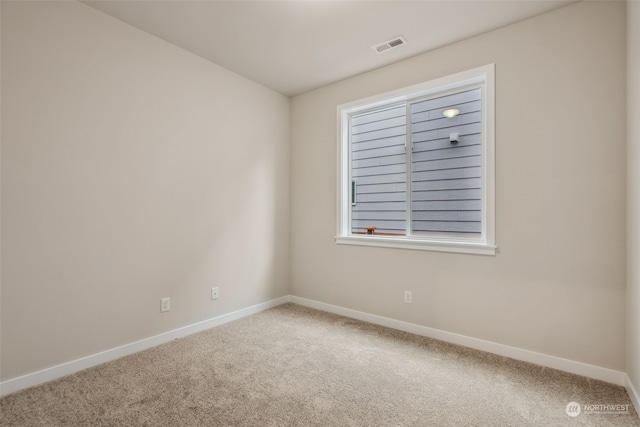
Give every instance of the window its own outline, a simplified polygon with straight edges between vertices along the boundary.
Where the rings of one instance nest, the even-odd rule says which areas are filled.
[[[489,65],[405,89],[338,107],[340,126],[339,143],[340,155],[338,243],[486,254],[495,255],[494,232],[494,65]]]

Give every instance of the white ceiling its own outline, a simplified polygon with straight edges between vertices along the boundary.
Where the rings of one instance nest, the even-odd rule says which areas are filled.
[[[568,4],[574,0],[534,0],[488,1],[484,0],[364,1],[266,1],[119,0],[85,0],[86,4],[283,94],[291,96],[431,50]],[[399,35],[404,36],[409,44],[381,54],[376,53],[371,47]]]

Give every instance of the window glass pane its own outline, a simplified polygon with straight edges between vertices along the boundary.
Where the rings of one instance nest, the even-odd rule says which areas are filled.
[[[351,228],[353,234],[367,234],[367,230],[376,234],[391,235],[406,235],[407,204],[406,191],[407,168],[406,147],[406,104],[385,107],[371,111],[351,115],[350,135],[351,145],[351,191],[355,190],[355,196],[351,193]]]
[[[412,141],[411,164],[411,221],[412,234],[418,236],[430,236],[481,237],[482,227],[482,190],[481,186],[482,152],[482,134],[481,88],[477,88],[411,104],[411,137]],[[455,117],[448,118],[443,115],[444,110],[455,109],[459,111]]]

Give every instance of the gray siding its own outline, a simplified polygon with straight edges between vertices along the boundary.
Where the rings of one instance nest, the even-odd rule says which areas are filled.
[[[406,136],[406,105],[388,107],[383,109],[351,116],[351,162],[352,176],[356,183],[356,203],[352,208],[352,233],[365,233],[367,227],[376,226],[376,232],[399,234],[406,234],[406,209],[407,205],[406,190],[406,150],[405,146]]]
[[[411,128],[412,150],[411,162],[412,180],[412,232],[417,235],[423,234],[444,233],[448,235],[472,235],[481,233],[481,131],[482,127],[481,96],[481,89],[473,89],[467,91],[411,104]],[[451,108],[456,108],[460,111],[459,115],[451,119],[443,117],[442,111]],[[458,144],[450,144],[449,134],[459,132]]]
[[[383,233],[405,235],[407,228],[407,146],[407,108],[410,108],[411,156],[411,228],[413,234],[439,234],[472,236],[481,232],[481,194],[482,128],[481,89],[472,89],[467,91],[409,104],[396,105],[351,116],[351,172],[356,184],[355,203],[352,207],[352,233],[365,233],[367,227],[376,227],[376,233]],[[442,111],[450,108],[458,108],[461,114],[451,119],[443,117]],[[458,143],[454,145],[449,142],[449,134],[459,132]]]

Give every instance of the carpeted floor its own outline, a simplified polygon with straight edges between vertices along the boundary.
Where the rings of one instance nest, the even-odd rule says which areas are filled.
[[[640,426],[640,420],[622,387],[426,338],[291,304],[285,305],[236,321],[39,386],[3,397],[0,401],[0,424],[5,426],[388,426]],[[586,405],[626,405],[629,411],[617,414],[602,406],[588,406],[576,417],[567,416],[566,406],[573,401]]]

